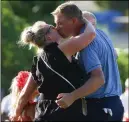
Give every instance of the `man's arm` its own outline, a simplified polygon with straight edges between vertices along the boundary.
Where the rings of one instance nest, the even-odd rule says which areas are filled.
[[[82,51],[80,55],[83,61],[84,62],[82,62],[86,72],[89,73],[91,73],[91,77],[90,78],[84,85],[70,93],[63,93],[59,94],[57,98],[60,99],[56,101],[59,106],[64,108],[70,106],[74,101],[78,99],[89,95],[93,93],[101,87],[104,83],[104,75],[101,67],[101,63],[98,55],[99,53],[99,49],[97,53],[96,49],[98,49],[101,47],[96,47],[96,43],[94,41],[93,43]]]
[[[89,80],[87,81],[86,82],[84,85],[70,93],[63,93],[59,94],[57,98],[60,100],[57,100],[56,102],[58,105],[59,106],[62,108],[66,108],[70,106],[74,101],[80,98],[82,98],[91,94],[92,93],[93,93],[98,89],[104,84],[104,76],[101,68],[98,68],[96,69],[91,72],[91,76]],[[61,99],[59,99],[60,97]]]
[[[76,100],[83,97],[87,96],[93,93],[98,89],[104,84],[104,77],[103,72],[101,68],[98,68],[96,69],[91,72],[91,76],[89,80],[81,87],[71,93],[74,99],[75,100]]]

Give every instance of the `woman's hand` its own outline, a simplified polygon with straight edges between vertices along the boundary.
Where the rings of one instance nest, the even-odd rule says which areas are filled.
[[[73,95],[70,93],[60,93],[59,95],[58,93],[57,99],[59,99],[55,101],[60,108],[64,108],[64,109],[68,107],[73,104],[74,100],[75,102]]]

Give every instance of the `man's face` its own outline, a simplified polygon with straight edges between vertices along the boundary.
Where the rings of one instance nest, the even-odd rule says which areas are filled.
[[[74,28],[74,23],[72,19],[69,19],[62,14],[60,13],[54,16],[54,20],[56,25],[56,28],[60,35],[64,38],[70,37],[72,35]]]

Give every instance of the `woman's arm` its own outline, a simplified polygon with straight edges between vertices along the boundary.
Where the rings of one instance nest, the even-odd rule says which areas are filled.
[[[11,121],[17,121],[19,116],[20,116],[23,111],[23,110],[25,106],[29,100],[29,99],[34,91],[36,90],[37,86],[36,82],[33,80],[31,72],[28,79],[28,80],[26,84],[22,90],[18,99],[18,100],[15,111],[14,112],[12,116],[10,117]]]
[[[91,23],[86,20],[86,27],[84,31],[85,32],[77,36],[73,37],[66,41],[58,45],[59,49],[67,56],[71,56],[75,54],[77,52],[81,50],[90,44],[95,37],[96,33],[95,35],[95,29],[92,25]]]

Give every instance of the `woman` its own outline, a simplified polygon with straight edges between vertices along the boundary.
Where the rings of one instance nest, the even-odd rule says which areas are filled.
[[[9,114],[12,115],[15,109],[19,95],[20,95],[20,93],[27,82],[28,78],[29,78],[29,74],[31,74],[31,72],[25,71],[20,71],[16,77],[14,79],[13,77],[12,83],[10,88],[11,92],[10,93],[11,97],[10,112]],[[22,115],[17,119],[20,121],[24,120],[25,121],[32,121],[34,118],[35,110],[35,106],[37,102],[35,101],[36,99],[37,96],[38,98],[39,93],[36,89],[30,97],[27,104],[26,105],[23,112],[22,111]]]
[[[24,30],[21,35],[21,39],[20,43],[23,44],[32,44],[38,46],[38,48],[42,48],[43,49],[42,53],[39,54],[33,58],[33,63],[31,72],[32,72],[28,81],[21,94],[20,95],[19,99],[14,116],[13,115],[11,121],[16,121],[18,117],[19,116],[20,116],[22,111],[28,100],[27,98],[30,96],[33,91],[37,88],[40,93],[40,99],[37,108],[36,112],[35,121],[45,121],[43,120],[50,121],[78,121],[83,119],[83,115],[81,109],[81,99],[76,101],[73,105],[66,109],[60,108],[55,102],[57,95],[62,92],[68,92],[73,91],[73,87],[68,83],[64,79],[54,72],[55,71],[62,75],[63,76],[71,82],[75,88],[78,88],[81,84],[80,85],[81,79],[83,82],[84,74],[82,71],[78,66],[72,59],[72,56],[78,51],[79,51],[85,47],[90,43],[91,43],[95,36],[95,31],[93,27],[90,23],[86,21],[86,28],[84,33],[79,35],[80,36],[73,37],[61,43],[58,42],[60,42],[62,38],[61,37],[53,26],[49,25],[42,21],[38,21],[32,26]],[[54,71],[51,70],[54,69]]]

